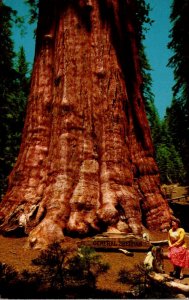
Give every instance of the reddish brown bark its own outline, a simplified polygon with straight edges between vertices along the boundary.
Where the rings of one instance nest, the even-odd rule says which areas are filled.
[[[9,188],[0,208],[4,216],[1,227],[2,232],[14,232],[19,226],[19,221],[28,233],[31,245],[42,247],[51,242],[63,239],[64,234],[78,233],[85,234],[107,230],[116,230],[140,234],[145,226],[151,229],[164,229],[168,227],[171,216],[170,209],[161,194],[158,170],[154,158],[153,147],[140,89],[141,81],[134,27],[134,14],[132,10],[132,1],[103,0],[79,1],[57,1],[40,1],[40,11],[37,35],[36,53],[26,119],[21,147],[17,162],[9,178]]]

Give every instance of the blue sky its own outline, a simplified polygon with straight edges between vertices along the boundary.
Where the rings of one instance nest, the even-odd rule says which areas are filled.
[[[145,1],[151,5],[152,11],[150,12],[150,16],[154,21],[153,25],[152,25],[147,34],[146,39],[144,42],[146,49],[146,53],[150,64],[152,68],[152,72],[151,72],[153,83],[152,90],[155,96],[155,103],[160,117],[163,118],[165,114],[166,108],[168,106],[171,104],[172,97],[173,75],[172,69],[166,67],[169,57],[173,54],[167,48],[167,44],[169,40],[168,36],[171,26],[169,18],[170,12],[170,6],[173,0],[147,0]],[[14,40],[16,51],[18,51],[20,45],[24,45],[27,60],[32,63],[34,54],[35,43],[33,37],[33,32],[34,26],[30,26],[26,28],[28,33],[21,37],[18,27],[14,29]],[[6,4],[11,6],[18,11],[20,15],[26,16],[29,18],[28,8],[23,4],[24,0],[3,0]]]
[[[166,107],[170,105],[172,100],[172,87],[174,84],[173,73],[172,69],[166,66],[170,57],[173,53],[166,47],[169,41],[169,32],[171,28],[171,24],[169,19],[171,8],[172,0],[146,0],[150,5],[152,9],[150,13],[150,17],[154,20],[154,22],[147,34],[146,39],[144,43],[146,48],[146,53],[150,64],[152,68],[152,72],[151,72],[153,83],[153,92],[155,96],[155,104],[158,110],[158,112],[161,118],[165,115]]]
[[[23,45],[25,50],[26,54],[27,61],[31,63],[32,64],[34,56],[35,44],[34,35],[34,31],[35,25],[26,25],[24,29],[26,33],[23,35],[18,27],[14,26],[13,31],[13,36],[15,48],[16,51],[18,51],[20,46]],[[28,6],[24,4],[24,0],[4,0],[3,2],[7,5],[11,6],[13,9],[17,10],[19,15],[25,17],[27,21],[28,19],[29,21],[29,15]]]

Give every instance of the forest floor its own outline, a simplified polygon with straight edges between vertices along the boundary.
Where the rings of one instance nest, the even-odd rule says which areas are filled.
[[[118,282],[118,275],[119,271],[123,269],[128,270],[135,270],[137,265],[143,262],[147,252],[133,252],[133,256],[127,256],[121,252],[117,250],[114,251],[98,251],[99,256],[100,255],[103,262],[107,262],[110,266],[110,268],[107,273],[100,275],[97,282],[97,288],[104,290],[110,290],[114,292],[125,293],[123,292],[127,291],[131,286]],[[26,248],[25,246],[27,238],[13,238],[0,236],[0,262],[5,263],[14,267],[18,271],[28,270],[29,271],[37,271],[36,266],[32,265],[31,260],[39,256],[39,250],[34,250]],[[150,240],[167,240],[167,233],[157,232],[150,232]],[[165,273],[169,274],[172,270],[172,266],[169,259],[164,259],[164,267]],[[183,269],[184,277],[181,281],[183,283],[189,285],[189,269]],[[77,239],[66,238],[66,242],[67,246],[71,248],[76,246]],[[164,253],[168,252],[167,251],[167,245],[162,245]],[[187,233],[187,242],[189,248],[189,236]]]
[[[146,257],[146,252],[133,252],[133,256],[127,256],[123,253],[115,249],[114,251],[98,251],[102,261],[109,264],[110,268],[107,273],[100,275],[98,279],[97,286],[99,289],[110,290],[114,292],[124,293],[126,291],[131,287],[129,285],[123,284],[118,281],[118,275],[120,270],[124,269],[128,271],[136,271],[136,266],[144,261],[145,255]],[[28,270],[33,272],[37,271],[36,266],[32,265],[31,260],[39,256],[39,250],[33,250],[25,248],[26,238],[12,238],[4,237],[0,236],[0,262],[5,263],[14,267],[18,271]],[[151,240],[163,240],[167,239],[167,233],[152,232],[150,235]],[[164,269],[166,274],[169,274],[173,269],[169,259],[164,259]],[[180,282],[184,283],[189,285],[189,268],[183,269],[184,277]],[[72,247],[75,245],[75,240],[70,239],[66,241],[66,245]],[[164,254],[166,254],[167,250],[167,245],[162,245]],[[187,242],[189,246],[189,236],[187,236]]]

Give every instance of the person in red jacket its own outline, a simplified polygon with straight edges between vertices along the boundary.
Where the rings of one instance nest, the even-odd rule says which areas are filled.
[[[174,267],[174,271],[172,273],[173,276],[177,278],[182,279],[183,278],[182,269],[184,267],[189,267],[189,252],[187,249],[187,245],[185,239],[185,231],[184,229],[180,227],[180,220],[176,219],[175,219],[171,221],[171,229],[169,230],[168,237],[168,241],[169,247],[168,256],[170,259]]]

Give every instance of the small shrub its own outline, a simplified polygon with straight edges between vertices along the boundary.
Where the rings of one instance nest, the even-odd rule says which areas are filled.
[[[42,281],[49,285],[51,287],[55,289],[60,289],[64,288],[67,271],[65,267],[65,261],[67,257],[68,253],[68,249],[62,248],[60,244],[58,243],[54,243],[50,245],[49,245],[48,249],[42,251],[39,257],[31,261],[34,265],[38,265],[40,268],[39,273],[40,271]]]
[[[87,284],[89,286],[94,288],[96,286],[96,282],[98,275],[105,272],[109,269],[109,265],[101,262],[100,256],[96,254],[95,250],[92,248],[84,246],[83,245],[80,249],[79,247],[77,254],[69,260],[69,274],[74,281],[77,282],[83,282],[83,284]]]

